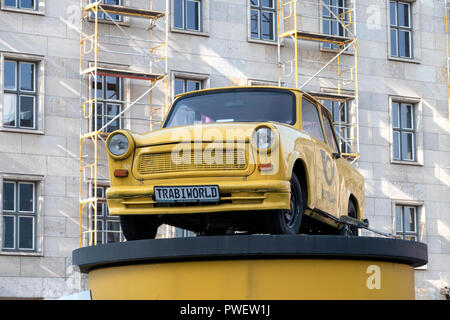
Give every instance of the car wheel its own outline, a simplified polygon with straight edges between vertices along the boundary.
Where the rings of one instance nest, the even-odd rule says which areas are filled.
[[[156,216],[142,215],[120,215],[120,222],[122,231],[127,241],[139,240],[150,239],[154,239],[156,235],[158,228],[160,224]]]
[[[358,228],[355,226],[350,225],[346,225],[342,228],[341,233],[343,235],[354,236],[358,236]],[[356,219],[357,217],[357,210],[355,204],[350,199],[348,209],[348,216]]]
[[[304,210],[304,201],[301,186],[297,177],[294,172],[290,181],[291,185],[290,210],[280,210],[273,212],[267,214],[268,219],[267,223],[268,231],[272,234],[298,234],[300,230],[301,223]]]

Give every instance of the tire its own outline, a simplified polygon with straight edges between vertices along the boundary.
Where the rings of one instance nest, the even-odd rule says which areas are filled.
[[[120,222],[122,231],[127,241],[139,240],[150,239],[154,239],[156,235],[158,228],[160,224],[155,216],[143,215],[120,215]]]
[[[291,184],[291,195],[290,199],[291,209],[289,210],[279,210],[267,214],[267,228],[270,234],[284,234],[295,235],[299,234],[300,229],[303,215],[305,209],[303,196],[300,182],[294,172],[290,180]]]
[[[358,236],[358,229],[356,226],[346,225],[341,229],[341,233],[342,235],[351,236]],[[349,201],[348,212],[348,216],[356,219],[357,217],[357,210],[355,205],[352,200]]]

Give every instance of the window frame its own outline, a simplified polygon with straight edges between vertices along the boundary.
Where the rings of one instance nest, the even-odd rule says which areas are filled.
[[[320,18],[321,16],[321,29],[322,34],[332,35],[346,37],[348,36],[348,32],[331,13],[327,9],[328,16],[324,15],[324,7],[323,3],[322,6],[318,6],[321,13]],[[343,6],[339,5],[335,6],[328,5],[331,7],[336,7],[338,12],[337,15],[344,13],[349,9],[347,0],[341,0],[345,2]],[[321,43],[321,49],[330,50],[338,50],[337,44],[331,43]],[[332,22],[336,22],[337,26],[337,30],[336,33],[332,33]],[[325,21],[328,21],[329,25],[328,30],[330,32],[325,32]],[[345,22],[349,22],[348,17],[349,14],[347,12]],[[342,27],[343,35],[340,31]],[[338,11],[342,10],[342,12]],[[346,52],[348,53],[348,49]]]
[[[107,19],[106,15],[100,10],[99,9],[98,16],[98,21],[100,22],[113,23],[115,22],[119,24],[123,24],[125,21],[124,16],[120,14],[117,14],[109,13],[111,17],[115,15],[119,18],[113,20]],[[95,16],[93,12],[91,12],[89,16],[89,21],[95,21]],[[127,1],[125,0],[117,0],[119,4],[111,4],[114,5],[124,6],[124,1]],[[99,0],[88,0],[89,5],[90,4]]]
[[[38,233],[37,227],[38,221],[38,213],[37,206],[38,196],[37,187],[38,181],[16,180],[8,178],[5,178],[0,180],[2,187],[2,198],[3,196],[3,187],[5,183],[14,183],[14,203],[15,207],[14,211],[4,210],[2,201],[2,216],[1,214],[2,232],[1,239],[2,245],[0,249],[2,253],[37,253]],[[20,248],[20,224],[19,222],[21,218],[32,218],[32,248]],[[33,211],[20,211],[20,184],[31,184],[33,187],[32,195],[33,199]],[[4,247],[4,217],[12,217],[14,220],[14,248],[10,248]]]
[[[417,162],[417,146],[416,115],[416,107],[414,103],[392,100],[391,117],[392,121],[391,125],[392,137],[392,158],[394,161],[411,162]],[[412,159],[407,159],[403,158],[403,146],[402,137],[404,133],[412,135]],[[402,106],[411,106],[411,116],[412,128],[403,128],[402,123]],[[398,127],[394,127],[394,104],[398,104]],[[395,133],[398,133],[399,137],[398,147],[400,158],[395,158],[396,144]]]
[[[409,240],[404,238],[409,237],[415,237],[415,241],[420,241],[420,225],[419,223],[421,206],[416,204],[398,203],[394,203],[394,224],[393,228],[395,236],[403,240]],[[414,208],[414,231],[406,231],[405,224],[405,214],[408,214],[404,211],[407,209]],[[401,229],[399,232],[397,229],[398,225],[397,216],[397,208],[401,208]]]
[[[107,241],[108,233],[116,233],[116,231],[107,229],[108,222],[118,223],[119,227],[119,242],[126,241],[122,231],[119,217],[110,215],[109,212],[107,202],[97,202],[97,210],[95,211],[97,216],[97,245],[111,243],[116,243]],[[110,186],[104,185],[97,185],[97,193],[94,194],[99,198],[106,199],[106,189]],[[95,222],[94,217],[91,217],[90,223],[92,228]],[[102,210],[101,209],[102,214],[98,214],[98,207],[101,206]],[[103,227],[99,231],[98,225],[99,221]],[[98,190],[101,190],[101,197],[99,197]],[[101,238],[99,242],[99,232],[101,234]]]
[[[389,57],[400,59],[414,60],[415,56],[414,49],[413,16],[412,7],[414,2],[394,0],[389,0],[388,10],[389,10],[388,18],[389,34]],[[409,32],[409,44],[410,56],[400,56],[400,47],[399,43],[400,35],[400,31]],[[399,24],[399,9],[398,11],[399,4],[406,4],[408,8],[409,27],[401,26]],[[393,43],[391,34],[394,29],[396,32],[396,55],[392,55],[392,47]],[[391,22],[391,3],[395,3],[395,13],[396,23],[394,26]]]
[[[3,77],[2,81],[3,85],[2,90],[2,100],[1,102],[3,106],[4,100],[4,96],[7,94],[16,95],[15,120],[15,125],[13,126],[5,124],[4,119],[4,112],[2,115],[2,128],[25,130],[37,130],[38,115],[37,117],[38,102],[39,103],[38,99],[39,95],[38,88],[39,69],[37,61],[22,60],[18,59],[5,58],[2,63]],[[32,127],[21,126],[20,121],[21,103],[22,97],[33,97],[33,114]],[[34,90],[30,91],[30,90],[21,89],[20,80],[21,82],[21,74],[20,69],[22,64],[29,64],[33,66],[33,81],[32,81]],[[5,64],[8,62],[15,62],[15,89],[9,89],[5,88],[4,80],[5,72]]]
[[[97,100],[93,102],[92,109],[93,107],[92,113],[94,113],[95,104],[97,101],[97,112],[100,105],[102,112],[101,116],[102,122],[101,120],[102,126],[98,127],[97,125],[97,130],[99,129],[124,110],[125,83],[124,78],[109,76],[98,75],[102,80],[101,85],[102,85],[100,90],[97,84],[97,91],[101,90],[101,97],[99,97],[97,92]],[[119,96],[117,98],[119,99],[107,99],[107,78],[113,78],[118,79],[119,90],[118,91]],[[90,75],[89,80],[89,91],[90,99],[94,99],[95,95],[94,91],[94,87],[95,81],[94,76]],[[107,115],[107,105],[119,105],[119,111],[116,115],[112,116]],[[89,124],[93,132],[95,127],[95,122],[98,121],[99,115],[98,113],[92,116],[92,123]],[[119,129],[124,129],[124,114],[121,114],[117,120],[119,121]],[[108,133],[113,132],[107,130],[110,125],[101,132]]]
[[[173,29],[178,30],[190,32],[203,32],[204,29],[203,24],[203,12],[204,8],[203,7],[204,5],[202,0],[178,0],[181,1],[182,3],[182,27],[178,27],[177,28],[175,19],[176,19],[175,15],[173,13],[173,24],[172,22]],[[197,29],[191,29],[187,27],[187,23],[188,19],[187,18],[187,1],[194,2],[198,3],[198,24],[199,28]],[[173,0],[173,12],[175,9],[175,1],[178,1],[177,0]]]
[[[187,90],[188,82],[193,82],[199,84],[199,89],[196,90],[202,90],[203,88],[203,81],[198,79],[194,79],[190,78],[182,77],[175,76],[174,79],[174,96],[178,96],[177,95],[189,92],[191,92],[194,90]],[[176,87],[175,84],[177,80],[179,80],[183,81],[183,92],[179,93],[176,93],[175,90]]]
[[[272,43],[276,43],[278,38],[277,29],[277,0],[273,0],[273,7],[266,7],[262,5],[262,0],[257,0],[259,5],[253,5],[251,0],[249,0],[248,4],[249,8],[248,15],[248,28],[249,26],[248,36],[250,41],[260,41]],[[272,29],[273,35],[273,39],[262,39],[262,32],[261,13],[264,12],[268,12],[273,14]],[[252,12],[253,10],[257,11],[258,21],[258,37],[252,37]]]
[[[12,9],[21,10],[33,11],[37,11],[39,6],[39,0],[33,0],[34,3],[33,8],[29,8],[23,7],[20,6],[21,2],[21,0],[15,0],[16,4],[17,5],[13,6],[6,5],[5,0],[2,0],[2,8]]]

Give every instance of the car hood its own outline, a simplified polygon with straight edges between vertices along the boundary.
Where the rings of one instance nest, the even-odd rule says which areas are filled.
[[[238,123],[214,123],[194,125],[184,126],[169,128],[164,128],[144,134],[140,134],[132,133],[133,138],[137,147],[142,147],[156,145],[177,143],[184,142],[240,142],[249,141],[250,138],[255,128],[261,125],[266,125],[274,129],[278,126],[271,122],[252,122],[246,123],[242,122]]]

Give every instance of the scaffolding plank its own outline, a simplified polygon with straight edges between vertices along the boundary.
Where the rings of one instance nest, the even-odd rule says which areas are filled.
[[[355,99],[356,97],[353,95],[347,94],[343,94],[324,92],[308,92],[311,96],[317,99],[329,100],[338,101],[342,102]]]
[[[123,78],[127,78],[141,80],[146,80],[153,81],[161,79],[166,75],[161,74],[146,72],[137,71],[122,69],[118,69],[103,67],[92,67],[82,71],[82,74],[87,74],[95,72],[95,69],[97,69],[97,75],[108,76]]]
[[[154,10],[148,9],[143,9],[123,6],[119,5],[107,4],[99,4],[99,8],[100,7],[107,12],[110,13],[121,15],[131,16],[145,18],[157,19],[165,16],[165,12],[161,11]]]
[[[351,42],[355,39],[354,38],[328,34],[311,32],[305,31],[295,31],[291,32],[288,32],[279,36],[287,37],[285,36],[294,35],[298,39],[302,39],[307,40],[323,42],[329,42],[343,45]]]

